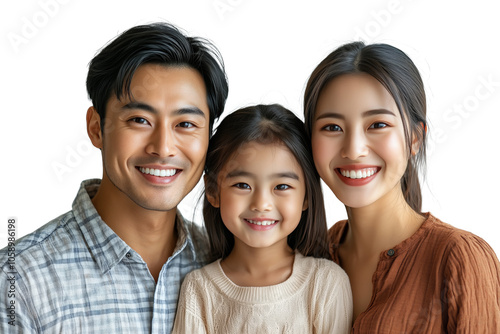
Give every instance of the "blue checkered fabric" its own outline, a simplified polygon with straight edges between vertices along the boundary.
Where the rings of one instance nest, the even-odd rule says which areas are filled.
[[[173,325],[180,286],[186,274],[205,265],[208,247],[206,235],[201,227],[185,220],[178,214],[176,225],[179,237],[174,253],[163,266],[156,284],[143,259],[111,230],[101,219],[91,201],[101,182],[95,179],[83,181],[71,211],[57,218],[16,242],[16,257],[13,271],[8,261],[6,248],[0,250],[0,285],[0,333],[135,333],[170,333]],[[9,323],[7,308],[14,301],[15,307],[15,327]],[[15,277],[15,297],[8,297],[11,279]]]

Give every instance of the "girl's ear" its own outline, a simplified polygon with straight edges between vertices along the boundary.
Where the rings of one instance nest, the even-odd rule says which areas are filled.
[[[89,137],[93,145],[97,148],[102,149],[103,147],[102,136],[101,121],[99,115],[94,107],[89,107],[86,114],[87,132]]]
[[[417,136],[415,133],[413,136],[411,148],[411,152],[412,156],[414,156],[419,152],[422,142],[420,139],[421,137],[422,139],[427,132],[427,126],[423,123],[421,121],[420,126],[421,126],[417,131],[421,132],[422,135],[421,136]]]
[[[304,200],[303,204],[302,211],[304,211],[308,209],[308,201],[307,196]]]
[[[219,205],[219,200],[218,196],[216,196],[207,191],[207,184],[206,175],[204,175],[205,191],[206,194],[205,194],[208,201],[213,207],[218,208],[219,208],[220,204]]]

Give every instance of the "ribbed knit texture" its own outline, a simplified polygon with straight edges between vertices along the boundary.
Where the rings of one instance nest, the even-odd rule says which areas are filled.
[[[358,316],[354,323],[353,333],[446,333],[495,334],[500,333],[500,264],[493,250],[485,241],[469,232],[464,231],[442,222],[428,213],[427,218],[418,230],[410,237],[392,248],[381,253],[378,265],[373,277],[373,294],[371,302],[366,310]],[[345,220],[333,225],[329,232],[332,258],[340,264],[338,249],[349,226]]]
[[[284,282],[276,285],[264,287],[243,287],[235,285],[223,272],[219,260],[187,275],[182,287],[174,329],[174,333],[293,333],[349,333],[352,319],[352,298],[348,278],[344,271],[332,261],[302,256],[300,253],[296,253],[292,275]]]

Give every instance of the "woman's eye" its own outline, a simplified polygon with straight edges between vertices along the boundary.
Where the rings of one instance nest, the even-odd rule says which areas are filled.
[[[381,122],[376,122],[374,123],[368,128],[373,129],[377,129],[384,128],[388,126],[388,124]]]
[[[250,189],[250,186],[248,184],[244,183],[237,183],[232,186],[235,187],[239,189]]]
[[[139,117],[135,117],[128,120],[134,122],[134,123],[143,124],[147,125],[148,123],[148,122],[145,118]]]
[[[180,127],[185,128],[189,128],[194,127],[194,124],[190,122],[189,122],[185,121],[187,122],[182,122],[177,125]]]
[[[280,184],[276,186],[275,189],[278,190],[286,190],[290,188],[290,186],[285,184]]]
[[[324,130],[332,132],[338,132],[342,131],[341,127],[335,124],[330,124],[325,126],[324,125],[323,130]]]

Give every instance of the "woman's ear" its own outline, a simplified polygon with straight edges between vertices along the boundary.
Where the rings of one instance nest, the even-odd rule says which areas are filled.
[[[88,108],[86,116],[87,130],[88,135],[93,145],[97,148],[102,149],[103,145],[101,123],[100,117],[95,108],[93,106]]]
[[[427,131],[427,125],[426,125],[422,122],[420,122],[420,127],[416,130],[420,133],[418,135],[414,133],[412,141],[411,150],[411,155],[414,156],[418,153],[422,144],[422,138],[426,135]]]
[[[208,201],[213,207],[218,208],[219,208],[220,205],[218,196],[213,194],[209,191],[207,191],[207,177],[205,174],[204,176],[205,190],[205,194]]]

